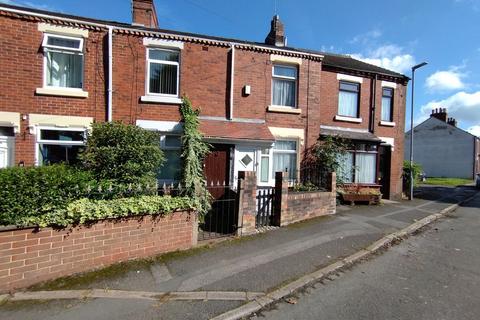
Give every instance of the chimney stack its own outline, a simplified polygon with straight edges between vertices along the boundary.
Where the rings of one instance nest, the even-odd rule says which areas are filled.
[[[271,29],[265,40],[265,43],[269,45],[273,45],[279,47],[284,47],[287,45],[286,40],[284,26],[280,19],[278,15],[275,15],[272,20],[271,23]]]
[[[457,123],[456,119],[452,118],[448,118],[447,122],[448,124],[453,126],[456,127],[457,127]]]
[[[430,116],[430,117],[434,117],[443,122],[447,123],[448,118],[447,115],[447,109],[445,108],[435,108],[432,112]]]
[[[134,25],[143,26],[151,28],[159,28],[157,17],[154,1],[152,0],[132,0],[132,20]]]

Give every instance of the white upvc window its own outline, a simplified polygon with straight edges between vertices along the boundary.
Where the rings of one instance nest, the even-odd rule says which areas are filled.
[[[165,161],[159,171],[157,178],[161,182],[169,183],[179,181],[181,178],[182,161],[181,158],[181,150],[182,146],[181,141],[181,136],[178,134],[170,134],[166,135],[162,135],[160,138],[160,145],[162,150],[164,154]]]
[[[259,179],[260,184],[268,184],[270,181],[270,173],[271,173],[270,169],[271,163],[270,165],[271,160],[270,149],[268,148],[264,148],[259,151],[260,166],[260,170]]]
[[[179,95],[180,51],[176,50],[160,48],[147,48],[147,82],[146,80],[147,95],[151,95],[169,97],[178,97]]]
[[[59,163],[64,163],[71,164],[78,161],[78,155],[85,145],[85,137],[86,131],[83,129],[49,127],[39,127],[37,131],[37,148],[36,157],[38,165],[45,165]]]
[[[297,86],[298,72],[296,66],[281,65],[277,64],[272,67],[272,105],[277,106],[293,108],[296,108],[297,97]]]
[[[44,54],[44,88],[58,88],[83,89],[83,80],[84,58],[83,51],[84,43],[84,39],[80,37],[75,37],[45,33],[42,45]]]
[[[359,100],[360,88],[360,84],[352,82],[340,81],[339,86],[338,114],[339,116],[355,118],[359,118],[359,106],[360,98]]]
[[[288,180],[293,183],[297,178],[297,141],[287,140],[277,140],[274,145],[273,152],[273,157],[272,174],[274,178],[276,172],[288,172]]]

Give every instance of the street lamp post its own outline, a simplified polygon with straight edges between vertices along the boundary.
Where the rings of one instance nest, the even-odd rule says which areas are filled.
[[[413,150],[414,128],[413,124],[414,118],[414,89],[415,71],[420,68],[428,64],[426,63],[428,62],[423,62],[421,63],[416,65],[412,67],[412,82],[411,103],[411,113],[410,134],[410,189],[409,200],[413,200],[413,187],[414,183],[413,168]]]

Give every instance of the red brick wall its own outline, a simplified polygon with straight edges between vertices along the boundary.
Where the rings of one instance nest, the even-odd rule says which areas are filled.
[[[15,18],[0,16],[0,69],[2,73],[2,81],[0,81],[0,111],[18,112],[22,114],[36,113],[41,114],[80,116],[91,117],[99,121],[105,120],[105,77],[103,48],[105,32],[90,31],[85,43],[84,58],[84,90],[89,93],[89,98],[73,98],[35,95],[36,89],[43,87],[43,54],[41,46],[44,34],[38,30],[38,23]],[[16,149],[15,162],[24,161],[26,165],[34,164],[35,137],[28,132],[28,121],[22,120],[20,132],[16,137]]]
[[[391,162],[390,199],[400,199],[402,192],[402,170],[404,154],[404,137],[406,92],[406,88],[402,83],[397,83],[397,88],[394,92],[394,105],[393,120],[396,124],[395,127],[380,126],[382,91],[381,80],[377,80],[376,89],[376,96],[375,100],[376,104],[374,128],[373,132],[376,136],[394,138],[394,150],[392,153]],[[361,85],[359,113],[363,123],[354,123],[339,121],[334,119],[337,114],[338,108],[339,82],[337,79],[337,72],[330,68],[323,70],[321,80],[321,97],[320,114],[321,112],[320,124],[323,125],[366,130],[369,130],[370,120],[372,79],[364,77]]]
[[[395,127],[380,126],[381,112],[381,106],[382,92],[381,81],[377,81],[376,96],[376,105],[374,129],[374,134],[380,137],[389,137],[394,138],[394,149],[392,152],[391,161],[390,192],[390,199],[400,200],[402,196],[402,178],[404,154],[405,109],[406,99],[406,91],[407,87],[397,82],[397,87],[394,92],[393,122],[395,122]]]
[[[347,128],[362,129],[368,130],[369,126],[371,80],[368,78],[363,78],[363,82],[360,86],[360,92],[359,115],[363,120],[362,123],[355,123],[333,120],[338,113],[339,81],[337,78],[337,72],[330,70],[322,70],[320,89],[321,102],[320,107],[321,117],[320,121],[322,125],[334,126]]]
[[[336,194],[332,194],[331,192],[297,192],[287,194],[287,208],[286,212],[282,212],[281,221],[281,225],[284,226],[293,223],[321,216],[335,214],[336,210]]]
[[[184,212],[179,212],[160,218],[153,218],[149,216],[142,218],[133,218],[116,221],[110,220],[101,222],[89,227],[81,226],[71,229],[58,231],[50,228],[41,229],[38,233],[34,229],[13,230],[0,230],[0,292],[26,287],[40,282],[91,270],[127,260],[148,257],[171,251],[189,249],[197,242],[193,232],[196,225],[195,215]]]
[[[0,85],[0,110],[19,112],[23,114],[36,113],[92,117],[97,121],[105,121],[106,99],[106,55],[103,51],[106,39],[106,31],[91,31],[85,45],[85,90],[89,92],[89,98],[83,99],[35,95],[35,89],[42,86],[43,56],[41,49],[42,33],[38,31],[37,23],[16,18],[0,16],[0,57],[0,65],[4,78]],[[360,115],[363,119],[362,124],[334,121],[338,106],[339,83],[336,69],[322,67],[321,63],[304,59],[299,67],[298,104],[302,114],[292,114],[268,112],[267,108],[271,103],[272,64],[270,54],[242,49],[236,49],[235,60],[234,99],[234,117],[265,120],[268,126],[306,129],[306,147],[312,146],[318,138],[320,125],[327,125],[368,130],[370,119],[370,96],[372,79],[366,77],[361,85],[360,102]],[[146,50],[141,36],[114,33],[113,66],[114,91],[113,96],[113,119],[133,124],[139,119],[149,120],[180,121],[179,105],[140,102],[140,97],[145,95],[146,61]],[[181,53],[179,94],[187,94],[195,106],[200,107],[202,116],[227,117],[229,106],[229,47],[185,42],[185,47]],[[395,148],[392,157],[392,169],[391,190],[393,198],[398,198],[401,193],[401,165],[403,157],[403,134],[405,110],[405,87],[401,85],[395,92],[395,104],[394,121],[398,124],[393,128],[378,126],[381,109],[381,80],[377,84],[377,107],[374,127],[376,135],[395,138]],[[21,131],[16,138],[16,163],[23,161],[28,165],[34,164],[35,136],[28,133],[28,120],[21,123]],[[245,85],[251,85],[252,92],[248,97],[241,94]]]

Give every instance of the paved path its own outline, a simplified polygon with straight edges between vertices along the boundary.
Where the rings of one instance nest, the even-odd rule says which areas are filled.
[[[272,311],[262,312],[262,319],[345,319],[406,319],[440,320],[445,319],[468,319],[477,320],[480,316],[480,194],[475,199],[465,204],[455,212],[453,218],[436,223],[426,232],[411,238],[379,257],[358,266],[331,282],[316,285],[297,297],[289,301],[297,304],[281,303],[274,306]]]
[[[57,289],[101,289],[144,292],[195,291],[266,292],[284,283],[320,268],[364,248],[386,234],[396,231],[473,193],[475,189],[453,188],[427,188],[416,195],[420,198],[412,202],[406,201],[379,206],[340,207],[336,216],[319,219],[287,227],[254,237],[220,244],[211,249],[182,258],[172,259],[162,264],[155,264],[125,270],[123,274],[99,278],[67,285]],[[130,319],[134,313],[136,319],[207,319],[241,305],[243,301],[167,301],[155,302],[138,299],[126,299],[122,300],[97,298],[82,301],[74,300],[51,301],[47,303],[8,303],[0,308],[1,319],[98,319]]]

